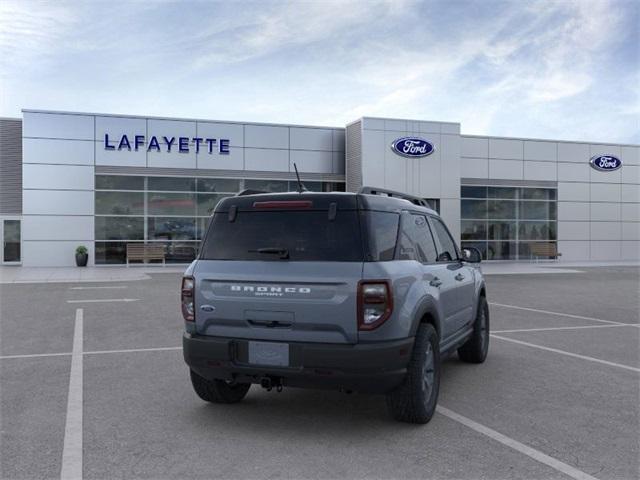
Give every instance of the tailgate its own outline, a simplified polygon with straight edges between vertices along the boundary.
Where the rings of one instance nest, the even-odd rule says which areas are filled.
[[[295,262],[199,260],[194,275],[196,281],[195,296],[196,328],[198,333],[204,335],[262,340],[337,343],[357,343],[357,285],[362,275],[363,262]]]

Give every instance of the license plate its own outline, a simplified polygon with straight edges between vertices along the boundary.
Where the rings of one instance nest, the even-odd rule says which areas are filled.
[[[257,365],[285,366],[289,366],[289,344],[285,343],[261,342],[249,341],[248,354],[249,352],[249,363]]]

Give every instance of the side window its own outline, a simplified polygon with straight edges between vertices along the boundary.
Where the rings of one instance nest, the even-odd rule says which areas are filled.
[[[419,216],[422,220],[420,225],[418,229],[419,231],[419,244],[422,248],[423,254],[427,262],[431,263],[436,261],[437,253],[436,247],[432,233],[428,223],[426,217],[422,216]]]
[[[434,262],[436,258],[436,249],[426,217],[422,215],[412,214],[406,213],[402,218],[402,225],[399,243],[399,248],[398,259],[403,260],[416,260],[422,263]]]
[[[442,221],[436,218],[431,218],[431,221],[435,235],[438,239],[440,247],[438,253],[437,261],[446,262],[457,260],[458,256],[454,241],[448,232]]]
[[[396,213],[372,211],[364,211],[362,214],[370,232],[364,237],[368,239],[369,245],[369,255],[371,261],[386,261],[393,260],[396,244],[399,220],[399,215]]]

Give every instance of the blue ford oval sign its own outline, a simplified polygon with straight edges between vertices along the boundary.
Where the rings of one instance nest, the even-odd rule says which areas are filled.
[[[433,153],[434,147],[431,143],[424,139],[417,137],[403,137],[395,140],[391,146],[392,150],[398,154],[407,157],[423,157]]]
[[[591,158],[590,163],[593,168],[600,171],[614,171],[618,169],[622,166],[622,161],[618,158],[614,156],[608,155],[599,155]]]

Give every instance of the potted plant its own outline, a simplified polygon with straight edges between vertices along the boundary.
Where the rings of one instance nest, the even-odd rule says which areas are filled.
[[[87,265],[88,259],[88,250],[85,246],[81,245],[76,248],[75,254],[76,264],[79,267],[84,267]]]

